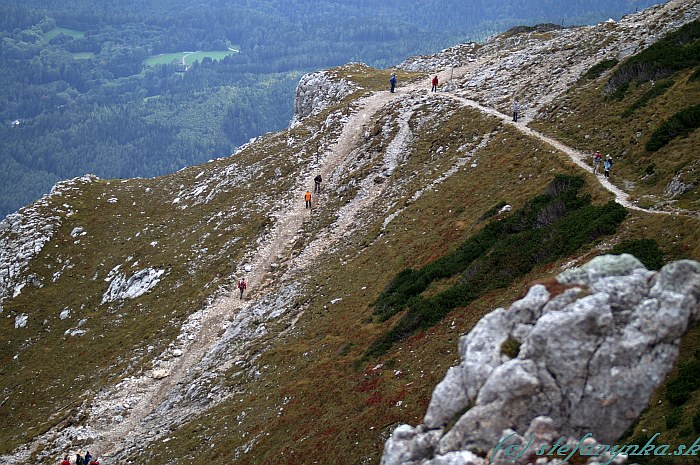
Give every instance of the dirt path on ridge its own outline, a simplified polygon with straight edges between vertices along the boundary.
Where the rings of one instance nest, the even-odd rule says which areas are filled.
[[[230,293],[217,299],[202,314],[196,333],[189,344],[183,348],[183,354],[179,357],[171,359],[164,377],[157,379],[145,374],[133,385],[137,387],[138,403],[132,406],[122,422],[108,429],[98,431],[98,439],[90,448],[104,456],[104,465],[110,465],[110,456],[122,448],[129,438],[138,439],[149,426],[144,420],[155,411],[158,407],[177,386],[188,382],[191,378],[192,370],[215,345],[219,338],[223,326],[231,317],[248,303],[248,299],[240,300],[238,289],[233,289]],[[350,115],[338,139],[320,160],[320,166],[318,170],[326,180],[330,178],[333,170],[343,162],[362,137],[362,127],[371,120],[372,116],[392,98],[392,94],[385,92],[376,92],[359,100],[357,110]],[[254,291],[261,283],[269,267],[285,249],[308,217],[309,211],[301,208],[295,203],[281,214],[270,239],[267,244],[262,244],[251,263],[252,270],[247,274],[248,288],[246,295]],[[307,256],[304,261],[306,265],[314,256]],[[314,180],[309,179],[311,189]]]

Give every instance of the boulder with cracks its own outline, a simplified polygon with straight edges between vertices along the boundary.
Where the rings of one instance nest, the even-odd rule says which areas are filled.
[[[491,452],[507,435],[526,435],[533,427],[533,422],[547,423],[549,431],[574,437],[592,434],[597,440],[608,443],[615,441],[640,414],[673,365],[678,354],[680,337],[700,319],[700,263],[684,260],[668,264],[657,272],[647,270],[635,257],[626,255],[597,257],[582,267],[563,272],[554,281],[532,286],[526,296],[512,304],[509,309],[500,308],[485,316],[459,343],[461,365],[451,368],[434,392],[422,425],[415,428],[405,425],[398,428],[386,443],[381,465],[451,463],[451,457],[468,452]],[[479,457],[470,455],[468,462],[478,463]]]

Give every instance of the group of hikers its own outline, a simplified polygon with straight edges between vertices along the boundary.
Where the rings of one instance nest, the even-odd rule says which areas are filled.
[[[322,176],[318,173],[314,179],[314,193],[320,193],[321,191]],[[311,209],[312,205],[312,193],[308,190],[304,193],[305,207],[307,209]]]
[[[61,461],[60,465],[95,465],[99,465],[99,460],[98,462],[97,457],[93,457],[88,450],[85,455],[86,456],[81,456],[80,452],[76,453],[76,457],[74,463],[72,464],[70,460],[68,455],[65,455],[63,460]]]
[[[613,158],[608,153],[603,159],[603,155],[597,151],[593,155],[593,174],[599,174],[602,164],[603,174],[606,178],[609,178],[611,169],[613,165]],[[520,104],[517,98],[512,102],[512,121],[517,122],[520,115]],[[392,72],[390,80],[390,92],[394,93],[397,82],[397,74]],[[439,82],[438,77],[436,74],[431,81],[431,92],[436,92]],[[311,208],[311,194],[308,190],[305,195],[306,204],[306,208]],[[320,184],[320,180],[317,185],[318,187]]]
[[[613,165],[613,160],[612,158],[608,153],[603,161],[603,155],[599,151],[593,152],[593,174],[599,174],[601,163],[603,166],[603,173],[606,178],[609,178],[610,172]]]

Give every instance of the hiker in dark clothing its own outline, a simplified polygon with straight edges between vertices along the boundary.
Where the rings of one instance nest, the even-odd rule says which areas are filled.
[[[87,451],[87,452],[84,458],[84,464],[87,465],[89,464],[92,458],[90,451]]]
[[[517,122],[518,120],[519,107],[519,103],[517,99],[513,102],[513,107],[512,105],[513,111],[513,122]]]
[[[397,83],[397,77],[395,73],[392,73],[390,81],[391,87],[391,88],[390,92],[393,93],[395,92],[395,87]]]
[[[245,277],[244,277],[239,280],[238,287],[239,291],[240,289],[240,299],[244,298],[243,297],[243,294],[247,287],[247,283],[246,282]]]
[[[322,177],[319,173],[314,179],[315,184],[314,193],[320,192],[321,190]]]
[[[75,465],[84,465],[84,460],[80,453],[76,453]]]

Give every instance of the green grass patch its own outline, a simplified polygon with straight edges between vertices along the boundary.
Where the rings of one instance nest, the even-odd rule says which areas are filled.
[[[187,52],[180,52],[161,54],[150,57],[144,61],[144,65],[151,67],[162,64],[169,64],[175,62],[182,63],[183,59],[186,66],[190,66],[195,62],[200,62],[206,58],[209,58],[213,60],[221,60],[231,55],[238,53],[238,50],[222,50],[220,51],[209,51]]]
[[[686,108],[676,113],[652,133],[645,146],[648,151],[657,151],[675,138],[687,136],[689,134],[700,126],[700,105],[695,105]]]
[[[654,239],[634,239],[624,241],[613,248],[609,253],[618,255],[619,254],[628,253],[634,256],[642,262],[648,269],[657,270],[661,268],[665,263],[663,253]]]
[[[454,251],[418,269],[405,269],[394,278],[375,302],[373,315],[380,321],[385,321],[403,310],[407,311],[388,332],[377,339],[366,351],[365,357],[375,357],[386,353],[396,342],[404,340],[418,331],[432,327],[454,308],[465,306],[485,293],[506,287],[515,280],[524,276],[537,266],[546,264],[568,255],[600,236],[613,233],[628,213],[623,207],[613,202],[600,206],[592,206],[589,196],[577,196],[584,183],[583,179],[577,176],[558,175],[545,189],[545,193],[534,198],[523,207],[504,219],[492,222],[463,243]],[[434,281],[450,278],[458,274],[462,278],[447,290],[428,298],[421,295]]]
[[[76,52],[71,54],[74,59],[89,59],[94,57],[96,53],[92,52]]]
[[[623,112],[622,116],[627,117],[631,116],[635,111],[647,105],[649,101],[657,97],[662,95],[674,84],[674,80],[669,80],[658,84],[654,86],[640,97],[629,107]]]
[[[519,353],[521,345],[520,341],[517,340],[511,337],[505,340],[501,346],[501,353],[511,358],[516,358]]]
[[[75,39],[83,38],[85,36],[85,32],[61,27],[57,27],[44,33],[43,37],[45,41],[49,41],[61,34],[69,36]]]

